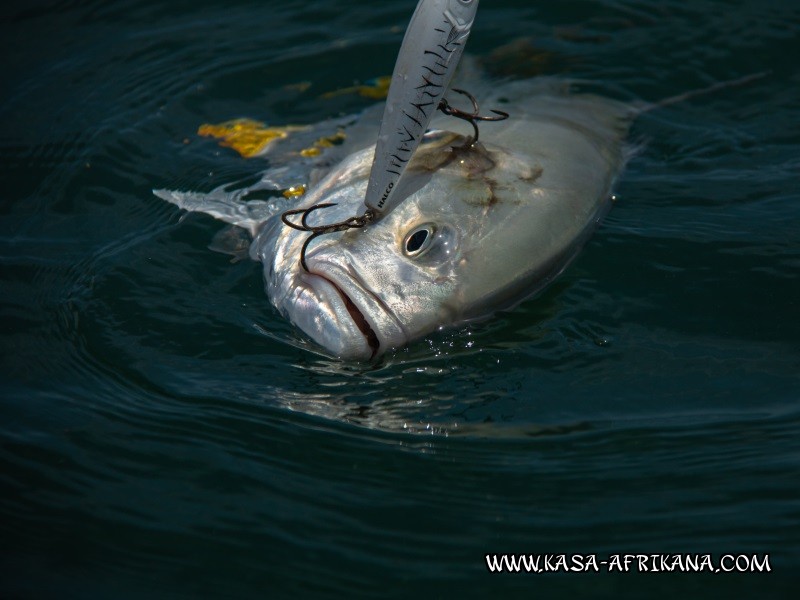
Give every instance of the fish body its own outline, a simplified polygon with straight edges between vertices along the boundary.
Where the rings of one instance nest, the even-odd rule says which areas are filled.
[[[624,141],[636,110],[623,103],[592,95],[571,94],[564,83],[547,80],[510,82],[500,86],[477,84],[477,98],[486,106],[499,105],[512,116],[505,122],[483,124],[479,143],[469,146],[470,125],[446,116],[436,117],[401,180],[404,201],[381,219],[365,227],[320,236],[311,242],[305,254],[308,272],[301,266],[301,250],[309,234],[284,226],[275,207],[265,212],[236,198],[189,196],[166,192],[156,193],[186,209],[202,211],[250,230],[254,234],[249,256],[263,264],[267,296],[279,311],[329,354],[348,360],[369,360],[441,328],[488,316],[500,309],[508,308],[541,289],[559,273],[577,253],[610,206],[612,187],[629,154]],[[345,148],[345,157],[312,183],[297,208],[333,203],[308,215],[309,224],[337,222],[356,215],[363,203],[376,146],[361,143],[361,148]]]

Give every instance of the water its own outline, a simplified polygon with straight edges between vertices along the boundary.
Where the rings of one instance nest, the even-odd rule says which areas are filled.
[[[799,581],[800,283],[800,78],[796,65],[800,8],[791,1],[484,1],[468,49],[482,56],[517,37],[530,36],[537,51],[524,62],[495,60],[494,68],[578,78],[616,98],[653,100],[753,72],[770,71],[761,81],[647,114],[637,122],[632,137],[648,143],[620,180],[617,205],[578,259],[545,293],[486,323],[438,334],[391,355],[372,369],[340,363],[317,354],[266,303],[259,265],[207,250],[220,224],[203,215],[183,215],[151,194],[152,187],[204,190],[257,173],[259,165],[194,134],[200,124],[247,116],[274,124],[307,123],[362,109],[371,101],[350,94],[323,100],[321,94],[389,73],[414,2],[295,1],[247,2],[28,2],[0,9],[4,80],[0,106],[0,234],[2,321],[0,449],[0,596],[5,598],[356,597],[482,597],[495,592],[511,597],[788,597]],[[770,574],[601,574],[489,575],[483,556],[491,552],[610,554],[626,553],[770,554]]]

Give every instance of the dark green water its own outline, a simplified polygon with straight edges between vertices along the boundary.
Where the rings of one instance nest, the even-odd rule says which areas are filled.
[[[648,143],[619,181],[619,201],[579,258],[547,292],[488,322],[431,337],[388,357],[371,370],[339,363],[302,348],[302,338],[267,305],[260,266],[207,250],[220,224],[203,215],[183,215],[151,194],[152,187],[206,190],[260,171],[261,166],[194,134],[200,124],[245,116],[276,124],[307,123],[368,106],[356,95],[322,99],[321,94],[390,72],[414,1],[31,2],[0,9],[3,82],[0,97],[0,344],[0,598],[416,597],[792,598],[800,580],[800,236],[800,6],[796,1],[483,1],[468,49],[483,55],[519,36],[532,36],[537,57],[513,69],[588,80],[614,98],[655,100],[717,81],[770,70],[761,81],[647,114],[635,125],[633,137]],[[483,557],[487,553],[656,553],[769,554],[772,573],[489,575]],[[284,86],[312,81],[306,92]]]

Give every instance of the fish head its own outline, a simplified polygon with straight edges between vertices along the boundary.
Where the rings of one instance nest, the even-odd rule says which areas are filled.
[[[398,185],[405,200],[386,215],[364,227],[318,236],[308,246],[305,253],[307,272],[301,265],[301,252],[309,233],[285,227],[276,219],[259,235],[275,244],[256,244],[265,268],[268,295],[281,312],[310,337],[334,355],[346,359],[369,359],[442,327],[485,315],[504,303],[504,296],[515,297],[515,290],[525,286],[521,273],[531,269],[524,257],[526,239],[530,238],[530,224],[520,217],[526,205],[535,199],[534,184],[542,170],[529,158],[493,145],[473,144],[461,134],[437,130],[427,135]],[[305,201],[305,207],[332,202],[335,206],[314,211],[308,218],[312,225],[336,222],[352,217],[361,209],[374,150],[367,149],[350,157],[331,173]]]

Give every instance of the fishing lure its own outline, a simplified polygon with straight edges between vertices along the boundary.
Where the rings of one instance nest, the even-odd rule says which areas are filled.
[[[388,212],[402,199],[394,195],[399,180],[421,140],[434,113],[438,108],[461,57],[477,11],[479,0],[420,0],[416,8],[405,34],[393,73],[368,184],[365,201],[366,211],[376,217]]]
[[[329,203],[285,212],[282,216],[283,223],[292,228],[311,233],[301,249],[301,265],[308,272],[305,255],[310,242],[320,235],[366,226],[394,208],[403,198],[394,194],[398,182],[419,145],[436,110],[470,122],[476,135],[467,143],[468,147],[478,141],[479,134],[477,120],[494,121],[507,119],[508,113],[493,110],[494,117],[479,116],[477,103],[472,95],[462,90],[452,90],[469,98],[473,107],[473,113],[464,112],[451,106],[443,97],[461,57],[477,11],[479,0],[420,0],[416,8],[405,34],[392,76],[363,207],[361,214],[337,223],[310,225],[307,218],[314,211],[334,205]],[[299,224],[289,218],[300,215]]]

